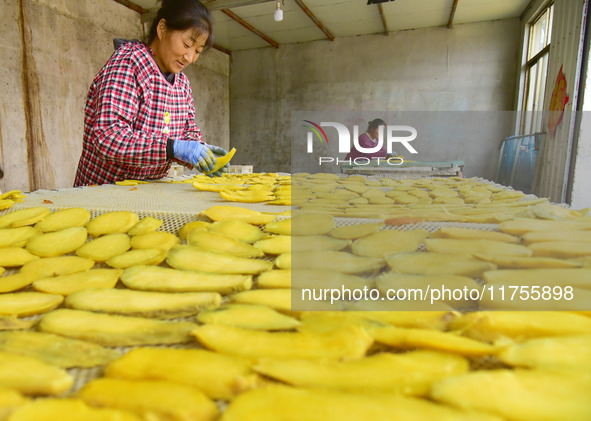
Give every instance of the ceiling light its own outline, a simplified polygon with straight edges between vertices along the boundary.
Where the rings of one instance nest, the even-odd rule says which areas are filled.
[[[282,21],[283,19],[283,11],[281,8],[281,0],[277,0],[276,5],[276,9],[274,13],[274,20],[277,21]]]

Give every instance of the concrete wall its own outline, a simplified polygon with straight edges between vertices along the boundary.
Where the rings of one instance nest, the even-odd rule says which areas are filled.
[[[451,29],[433,28],[391,33],[387,36],[378,35],[338,38],[334,41],[322,41],[235,52],[233,58],[230,83],[231,101],[231,145],[239,150],[232,163],[255,165],[255,171],[290,171],[292,164],[309,158],[304,156],[291,156],[291,113],[295,111],[364,111],[382,112],[405,111],[465,111],[496,112],[514,109],[514,94],[520,42],[518,19],[455,26]],[[450,139],[438,143],[435,151],[430,149],[429,160],[448,159],[463,159],[466,163],[466,174],[493,178],[500,139],[511,134],[512,127],[493,127],[479,136],[469,138],[473,144],[469,154]],[[421,143],[414,143],[419,152]]]
[[[230,58],[227,54],[214,49],[210,49],[199,57],[196,63],[188,67],[185,72],[191,83],[196,111],[196,121],[202,132],[204,139],[207,143],[216,145],[228,149],[230,144]]]
[[[70,187],[73,183],[82,144],[84,106],[88,89],[94,77],[113,52],[112,38],[116,37],[129,38],[142,38],[143,32],[139,14],[111,0],[0,0],[1,19],[0,24],[0,53],[5,59],[0,67],[0,135],[0,163],[6,176],[0,182],[0,191],[15,189],[30,191],[42,188],[57,188]],[[187,71],[192,82],[199,124],[208,140],[217,133],[216,143],[227,146],[229,142],[228,124],[229,118],[228,88],[229,60],[228,56],[216,50],[203,55],[199,62]]]

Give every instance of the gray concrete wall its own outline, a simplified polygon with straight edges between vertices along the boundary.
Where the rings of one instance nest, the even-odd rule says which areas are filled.
[[[382,113],[401,111],[448,111],[493,113],[514,109],[514,94],[520,42],[520,28],[518,19],[506,20],[454,26],[451,30],[446,28],[432,28],[391,33],[387,36],[379,35],[339,38],[332,42],[324,41],[234,52],[230,83],[231,101],[231,145],[239,150],[232,163],[255,165],[255,171],[291,171],[292,165],[297,168],[309,156],[291,156],[291,113],[295,111],[350,111]],[[432,138],[423,150],[429,150],[429,154],[412,158],[434,160],[463,159],[466,163],[466,175],[494,178],[499,141],[510,134],[513,127],[491,126],[479,133],[476,126],[466,131],[464,142],[470,144],[470,153],[458,145],[457,138],[447,136],[440,141]],[[420,153],[420,138],[414,145]],[[497,114],[491,120],[500,119]]]
[[[210,49],[201,55],[195,64],[191,65],[185,72],[191,82],[196,112],[196,121],[202,132],[204,139],[207,143],[216,145],[228,149],[230,145],[230,58],[227,54],[214,49]]]
[[[57,188],[70,187],[73,183],[82,144],[84,106],[88,89],[94,77],[113,52],[113,37],[142,38],[143,32],[139,14],[111,0],[0,0],[2,15],[0,26],[0,54],[6,58],[0,66],[0,145],[0,162],[6,176],[0,182],[0,191],[15,189],[30,191],[42,188]],[[229,118],[228,89],[229,57],[216,50],[203,55],[199,62],[187,71],[193,86],[199,124],[208,140],[216,133],[221,145],[229,144],[228,122]]]

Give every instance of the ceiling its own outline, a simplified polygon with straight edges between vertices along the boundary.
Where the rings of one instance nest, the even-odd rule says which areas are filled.
[[[367,0],[281,0],[284,13],[283,21],[276,22],[273,18],[277,0],[203,0],[202,2],[212,11],[216,38],[215,47],[225,52],[265,47],[279,48],[279,45],[350,36],[372,34],[430,27],[453,25],[518,17],[522,14],[531,0],[395,0],[367,6]],[[142,13],[143,21],[151,21],[160,4],[158,0],[114,0]]]

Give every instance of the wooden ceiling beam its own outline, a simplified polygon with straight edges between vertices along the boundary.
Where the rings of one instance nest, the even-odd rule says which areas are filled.
[[[132,10],[133,10],[142,15],[148,12],[147,10],[135,4],[128,0],[113,0],[116,2]]]
[[[210,0],[212,1],[202,2],[202,3],[207,9],[211,11],[215,10],[219,10],[257,4],[277,1],[275,0]]]
[[[220,10],[232,8],[276,1],[277,0],[210,0],[212,1],[202,2],[202,4],[210,11]],[[142,23],[151,22],[156,16],[156,10],[149,9],[151,10],[146,11],[145,15],[142,15]],[[120,0],[123,1],[128,1],[126,0]]]
[[[302,0],[294,0],[302,10],[316,25],[326,36],[330,41],[333,41],[335,37],[334,36],[322,23],[304,3]]]
[[[151,22],[156,16],[156,12],[150,12],[137,5],[134,4],[128,0],[113,0],[116,2],[123,5],[128,8],[135,11],[141,15],[142,15],[142,23]],[[223,47],[215,44],[211,47],[226,54],[231,55],[231,51]],[[250,1],[256,1],[260,2],[267,1],[274,1],[272,0],[247,0]]]
[[[448,24],[448,28],[450,28],[452,27],[455,14],[457,7],[458,1],[460,0],[454,0],[453,3],[452,8],[449,19]]]
[[[389,33],[387,22],[384,13],[383,8],[381,3],[378,4],[378,9],[382,23],[384,31],[384,35],[388,35]]]
[[[247,22],[228,9],[221,9],[220,11],[241,25],[261,38],[274,47],[279,49],[279,44],[275,41],[259,30],[257,29]]]

